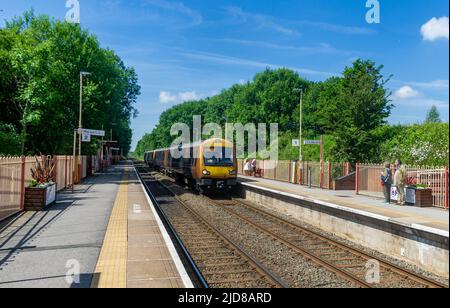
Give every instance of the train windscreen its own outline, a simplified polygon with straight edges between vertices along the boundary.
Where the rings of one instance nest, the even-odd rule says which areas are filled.
[[[225,147],[216,147],[214,148],[208,149],[208,150],[204,152],[204,162],[205,166],[233,166],[234,164],[234,153],[233,148]]]

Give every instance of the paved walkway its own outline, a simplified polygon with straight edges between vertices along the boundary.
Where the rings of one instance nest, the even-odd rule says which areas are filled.
[[[445,231],[448,235],[449,227],[449,211],[444,209],[436,208],[420,208],[409,206],[385,205],[382,199],[361,195],[356,195],[354,191],[340,191],[324,190],[317,188],[308,189],[308,187],[277,181],[259,178],[240,176],[240,181],[249,185],[278,191],[314,200],[320,200],[320,201],[338,205],[348,209],[361,211],[370,214],[383,216],[388,218],[389,220],[408,225],[419,225],[430,228]]]
[[[77,185],[73,194],[69,191],[59,193],[56,204],[46,211],[40,212],[25,212],[5,230],[0,235],[0,287],[56,287],[60,288],[69,287],[89,287],[102,244],[111,210],[114,203],[119,182],[124,170],[119,166],[111,168],[107,173],[93,176],[89,178],[81,185]],[[66,275],[79,270],[81,274],[78,281],[67,280]]]
[[[190,280],[165,229],[145,193],[132,165],[128,162],[121,165],[111,167],[108,172],[88,178],[82,185],[77,186],[74,195],[69,191],[58,194],[56,204],[44,212],[25,212],[0,232],[0,288],[84,288],[167,287],[192,287]]]

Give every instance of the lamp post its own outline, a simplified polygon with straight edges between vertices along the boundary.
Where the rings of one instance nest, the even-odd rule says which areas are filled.
[[[303,144],[302,135],[302,124],[303,110],[302,112],[303,106],[303,88],[298,88],[294,89],[294,92],[299,93],[300,93],[300,102],[299,121],[299,150],[299,163],[301,167],[302,165],[303,158],[302,155],[302,142]]]
[[[83,127],[82,126],[82,111],[83,99],[82,101],[83,93],[83,76],[86,76],[91,74],[91,73],[83,71],[81,71],[80,74],[80,95],[79,114],[79,132],[80,136],[79,137],[79,157],[81,157],[81,143],[82,145],[81,138],[81,131]]]
[[[74,159],[73,181],[72,185],[76,184],[75,183],[76,166],[78,166],[78,173],[79,175],[80,159],[81,155],[82,135],[81,136],[82,130],[82,106],[83,100],[82,102],[83,92],[83,76],[86,76],[92,74],[84,71],[80,71],[80,91],[79,112],[79,123],[78,132],[74,132],[74,147],[73,151]],[[78,159],[76,159],[76,148],[75,150],[76,144],[76,140],[78,134]],[[72,187],[72,192],[73,190],[73,185]]]

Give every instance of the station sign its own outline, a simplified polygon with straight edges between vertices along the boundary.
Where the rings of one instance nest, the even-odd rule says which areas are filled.
[[[104,137],[105,135],[105,131],[101,130],[83,129],[78,129],[78,134],[94,136]]]
[[[292,142],[292,146],[295,147],[299,147],[300,145],[300,140],[298,139],[293,139]]]
[[[84,133],[80,136],[82,136],[82,142],[91,142],[91,135],[86,133]]]
[[[305,140],[304,143],[304,145],[320,145],[322,144],[321,140]]]

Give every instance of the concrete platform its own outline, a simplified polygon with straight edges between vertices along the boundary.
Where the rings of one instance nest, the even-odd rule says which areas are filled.
[[[381,199],[360,195],[356,195],[354,191],[335,191],[325,190],[265,179],[241,176],[239,180],[243,189],[243,197],[272,209],[294,217],[354,242],[388,255],[414,264],[424,269],[448,277],[449,219],[449,211],[437,208],[419,208],[408,206],[386,205]]]
[[[58,194],[56,205],[43,212],[25,212],[10,222],[0,233],[0,288],[74,288],[107,287],[117,288],[132,287],[193,287],[165,230],[146,196],[131,163],[111,167],[106,173],[91,177],[76,187],[74,195],[69,191]]]

